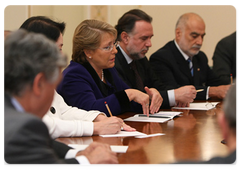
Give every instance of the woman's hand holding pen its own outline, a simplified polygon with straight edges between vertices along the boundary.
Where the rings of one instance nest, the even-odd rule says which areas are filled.
[[[122,119],[114,116],[108,117],[107,117],[103,115],[98,115],[94,121],[94,133],[92,134],[96,135],[113,134],[118,133],[121,129],[127,131],[136,131],[136,129],[131,127],[131,126],[125,124]]]
[[[123,122],[121,126],[120,130],[131,131],[136,131],[136,129],[131,127],[128,125],[127,125],[122,121]],[[112,114],[112,113],[106,101],[104,102],[107,109],[111,117],[113,117]],[[120,119],[119,117],[118,119]]]
[[[104,119],[98,122],[94,122],[94,133],[92,134],[96,135],[113,134],[115,134],[119,132],[120,130],[121,132],[121,128],[123,124],[123,120],[114,116],[110,117],[107,117]]]

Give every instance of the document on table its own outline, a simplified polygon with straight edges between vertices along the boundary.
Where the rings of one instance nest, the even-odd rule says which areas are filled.
[[[145,122],[152,122],[163,123],[169,120],[175,118],[173,117],[178,116],[183,112],[179,112],[165,111],[160,111],[160,112],[153,114],[149,114],[149,117],[145,116],[147,115],[141,114],[137,114],[132,117],[130,117],[126,119],[124,119],[124,121],[128,121]]]
[[[190,106],[188,107],[173,107],[173,109],[182,109],[197,110],[209,110],[215,108],[216,106],[219,102],[203,102],[199,103],[190,103]]]
[[[113,152],[120,153],[126,153],[126,152],[128,148],[128,146],[114,145],[110,145],[110,147]],[[73,147],[71,148],[78,149],[80,151],[85,149],[90,145],[86,145],[74,144],[70,144],[67,146]]]
[[[163,133],[154,133],[156,134],[143,135],[139,136],[135,136],[135,138],[142,138],[153,137],[157,136],[166,135]]]
[[[147,134],[136,131],[129,132],[127,131],[121,131],[116,134],[102,135],[99,136],[106,137],[125,137],[136,136],[140,136],[145,135]]]

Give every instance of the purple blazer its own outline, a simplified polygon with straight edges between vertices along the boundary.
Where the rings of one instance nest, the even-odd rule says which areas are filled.
[[[89,63],[82,64],[76,63],[78,62],[71,61],[69,65],[63,72],[63,78],[62,82],[58,85],[57,91],[64,99],[68,105],[76,107],[87,110],[98,110],[104,113],[109,116],[108,110],[107,110],[104,102],[107,102],[111,111],[113,115],[117,115],[129,111],[138,112],[142,113],[142,108],[140,104],[134,102],[130,102],[124,90],[129,88],[122,80],[118,75],[117,71],[114,67],[109,69],[104,69],[104,76],[107,81],[107,84],[103,83],[95,71]]]

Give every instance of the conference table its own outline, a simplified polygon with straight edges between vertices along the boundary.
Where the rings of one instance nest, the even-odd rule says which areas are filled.
[[[215,156],[226,156],[228,152],[227,146],[220,142],[223,140],[217,120],[217,115],[222,111],[222,103],[220,100],[216,107],[210,110],[187,110],[165,109],[162,111],[182,111],[181,116],[172,119],[164,123],[144,122],[135,122],[125,121],[125,123],[133,127],[138,131],[147,134],[163,133],[164,135],[146,138],[124,137],[103,137],[99,136],[83,137],[75,137],[59,138],[55,140],[68,144],[89,144],[94,141],[115,145],[128,146],[126,153],[118,153],[119,164],[165,164],[176,163],[184,161],[206,161]],[[124,119],[135,115],[136,113],[129,112],[118,116]]]

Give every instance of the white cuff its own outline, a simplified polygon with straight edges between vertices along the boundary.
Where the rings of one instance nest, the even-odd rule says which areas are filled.
[[[89,165],[90,164],[87,158],[84,156],[83,155],[79,156],[76,157],[76,154],[80,151],[82,150],[80,149],[70,149],[65,156],[65,159],[69,159],[77,157],[76,158],[76,160],[80,163],[78,164],[85,165]]]
[[[210,99],[209,98],[209,89],[210,87],[208,85],[206,95],[206,100]]]
[[[75,158],[77,153],[80,151],[81,151],[81,149],[77,150],[79,149],[69,149],[66,155],[65,154],[65,159],[68,159]]]
[[[93,135],[94,127],[94,123],[89,121],[82,121],[81,127],[81,131],[83,131],[79,133],[83,135],[80,136],[92,136]]]
[[[81,155],[81,156],[76,157],[76,160],[82,165],[90,165],[90,164],[88,160],[85,156]]]
[[[176,105],[175,98],[174,89],[170,90],[167,91],[169,100],[169,105],[171,106],[175,106]]]

